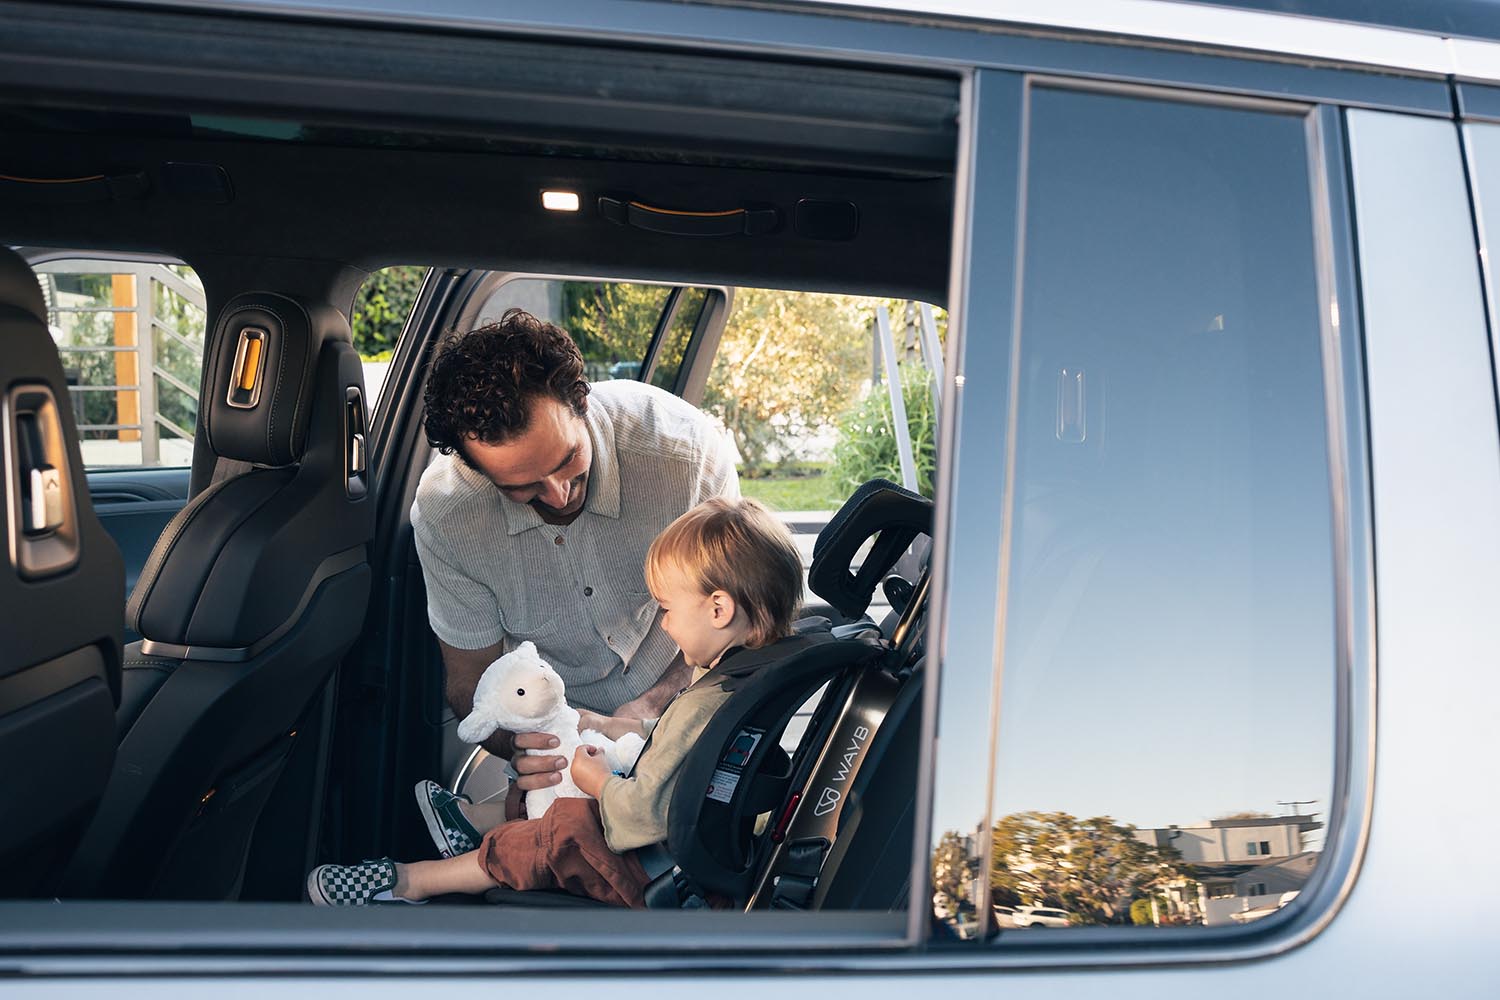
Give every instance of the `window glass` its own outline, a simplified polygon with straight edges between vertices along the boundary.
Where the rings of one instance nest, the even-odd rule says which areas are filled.
[[[356,296],[351,314],[351,329],[354,347],[361,358],[368,410],[373,413],[378,404],[395,345],[405,327],[428,271],[426,266],[398,265],[372,272],[362,284]]]
[[[48,308],[48,324],[59,351],[82,444],[85,466],[187,466],[191,461],[206,324],[204,292],[196,274],[185,265],[89,260],[58,260],[36,266]]]
[[[1330,481],[1305,121],[1299,116],[1075,91],[1037,89],[1031,99],[1012,513],[990,883],[995,903],[1058,907],[1069,925],[1229,925],[1248,909],[1252,886],[1233,881],[1258,866],[1294,893],[1315,869],[1333,783],[1335,630]]]
[[[824,515],[838,508],[858,485],[876,476],[905,483],[900,440],[904,432],[911,442],[911,487],[932,496],[936,423],[931,360],[923,340],[940,346],[946,335],[946,314],[941,310],[924,310],[920,303],[831,294],[738,288],[707,385],[703,407],[723,422],[738,448],[742,491],[781,511]],[[906,421],[898,430],[877,315],[883,312],[891,339]]]
[[[591,381],[640,378],[650,344],[672,292],[671,286],[635,283],[529,278],[508,281],[491,296],[482,309],[477,324],[498,321],[509,308],[521,308],[568,331],[578,345],[585,361],[585,376]],[[680,365],[693,327],[688,324],[685,335],[675,335],[681,328],[674,324],[658,353],[658,373],[665,369],[675,374]],[[679,309],[679,322],[696,322],[697,312]],[[701,308],[703,289],[684,289],[685,296],[697,296]]]
[[[652,384],[670,391],[674,388],[690,340],[708,302],[707,290],[696,288],[684,288],[679,296],[676,310],[658,348],[656,365],[650,378]]]

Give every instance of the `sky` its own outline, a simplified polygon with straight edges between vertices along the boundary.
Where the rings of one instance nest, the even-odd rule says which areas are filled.
[[[1142,827],[1197,824],[1236,811],[1288,812],[1277,801],[1317,799],[1299,809],[1326,817],[1332,785],[1335,664],[1330,490],[1305,131],[1299,116],[1040,89],[1032,98],[1023,268],[1014,505],[994,816],[1033,809],[1112,817]],[[964,825],[982,768],[961,769],[948,761],[939,777],[937,829]],[[983,724],[984,705],[964,705],[943,718],[944,731]],[[985,669],[949,662],[944,670]]]

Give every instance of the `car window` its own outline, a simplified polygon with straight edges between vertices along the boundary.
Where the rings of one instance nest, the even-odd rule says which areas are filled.
[[[381,395],[393,352],[409,318],[429,269],[425,266],[397,265],[374,271],[365,279],[356,295],[350,319],[353,344],[361,359],[365,383],[365,393],[372,414],[379,407]]]
[[[931,497],[935,456],[934,360],[924,348],[924,336],[939,346],[946,333],[946,314],[910,301],[768,289],[738,289],[706,388],[703,408],[720,419],[733,439],[739,454],[742,492],[779,510],[824,515],[838,508],[860,483],[878,477],[904,483],[901,438],[910,440],[912,489]],[[896,421],[882,344],[887,333],[893,346],[904,421]],[[886,316],[884,335],[877,316]]]
[[[584,356],[586,377],[591,381],[641,378],[652,340],[675,292],[671,285],[545,278],[517,278],[506,282],[492,294],[481,309],[474,325],[497,321],[511,308],[520,308],[569,331]],[[656,354],[655,368],[650,382],[670,389],[681,366],[690,336],[707,300],[707,292],[700,288],[685,288]]]
[[[1317,866],[1333,790],[1335,631],[1332,503],[1307,123],[1302,114],[1218,107],[1104,93],[1038,88],[1031,93],[1014,450],[1014,477],[990,868],[982,874],[995,902],[1049,907],[1035,915],[1066,916],[1070,925],[1227,925],[1250,905],[1248,888],[1219,885],[1258,866],[1276,866],[1289,892],[1307,883]],[[968,891],[962,867],[935,891],[960,899]]]
[[[204,291],[196,273],[186,265],[92,258],[52,260],[35,265],[48,310],[48,325],[59,352],[82,445],[82,458],[87,467],[187,466],[191,461],[197,414],[206,320]]]

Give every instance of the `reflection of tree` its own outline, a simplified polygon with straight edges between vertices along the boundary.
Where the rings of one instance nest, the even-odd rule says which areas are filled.
[[[1059,907],[1075,914],[1082,923],[1128,923],[1132,902],[1150,897],[1186,878],[1177,850],[1150,846],[1137,838],[1133,826],[1117,823],[1107,815],[1080,820],[1064,812],[1028,812],[1014,813],[995,823],[992,866],[990,878],[994,902]]]
[[[934,852],[932,868],[933,911],[941,917],[950,918],[962,912],[972,912],[974,905],[971,889],[978,867],[972,856],[971,841],[955,831],[947,831],[942,835]]]

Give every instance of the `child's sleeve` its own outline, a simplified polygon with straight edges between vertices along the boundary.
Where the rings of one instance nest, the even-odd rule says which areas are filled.
[[[680,696],[647,733],[653,742],[637,763],[634,774],[628,779],[615,776],[608,779],[600,795],[600,811],[607,842],[611,850],[618,853],[667,840],[667,812],[676,781],[689,752],[717,709],[728,696],[715,687],[704,691]]]

